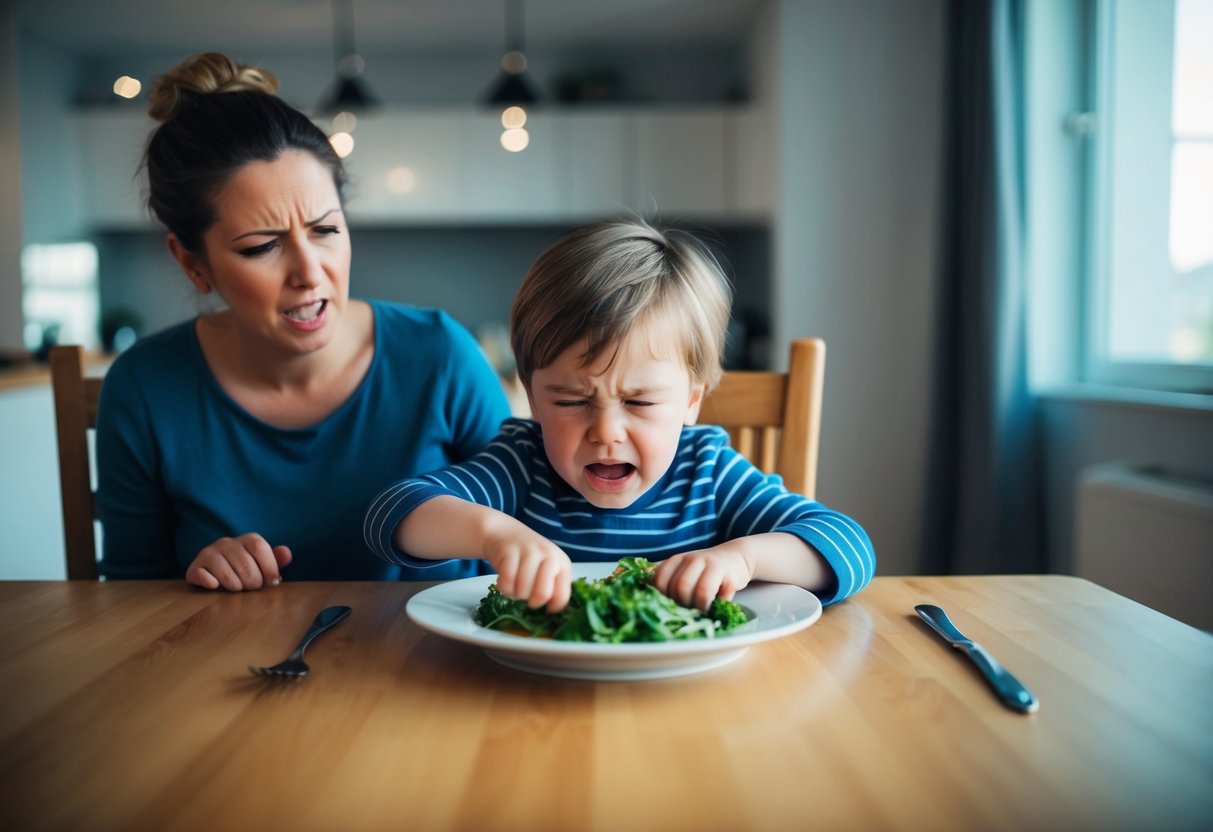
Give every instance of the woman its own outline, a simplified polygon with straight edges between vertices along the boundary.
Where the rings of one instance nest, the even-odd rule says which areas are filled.
[[[467,458],[494,436],[508,409],[500,385],[471,336],[444,313],[349,297],[350,242],[343,212],[344,170],[322,131],[275,95],[278,83],[271,74],[209,52],[186,61],[156,82],[149,113],[160,123],[149,141],[144,161],[150,184],[150,208],[168,230],[168,248],[200,295],[216,294],[225,307],[141,341],[115,361],[103,385],[97,428],[98,502],[103,531],[101,571],[108,578],[184,577],[207,589],[252,590],[290,579],[390,579],[413,576],[370,555],[361,537],[361,514],[381,485],[407,471],[421,473]],[[425,579],[474,573],[466,568],[437,575],[426,569]]]

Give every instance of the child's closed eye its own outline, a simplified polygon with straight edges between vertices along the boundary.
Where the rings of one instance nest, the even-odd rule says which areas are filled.
[[[588,400],[556,400],[554,403],[556,407],[565,408],[580,407],[588,404]]]

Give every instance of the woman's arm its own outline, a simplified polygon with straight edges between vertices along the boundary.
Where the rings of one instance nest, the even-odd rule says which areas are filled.
[[[96,433],[96,452],[98,485],[97,504],[103,531],[101,574],[110,579],[177,577],[182,573],[174,555],[171,504],[157,473],[158,450],[146,400],[134,376],[120,358],[110,369],[102,386]]]

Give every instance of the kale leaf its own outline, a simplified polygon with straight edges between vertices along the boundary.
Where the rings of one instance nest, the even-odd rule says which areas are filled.
[[[524,600],[505,598],[493,583],[475,613],[474,620],[484,627],[518,631],[533,636],[548,636],[559,640],[603,643],[654,642],[714,637],[747,623],[748,617],[741,605],[719,598],[714,599],[707,615],[695,609],[682,606],[653,587],[652,577],[656,566],[643,557],[624,557],[610,576],[594,580],[579,578],[573,582],[570,601],[565,611],[558,614],[528,608]]]

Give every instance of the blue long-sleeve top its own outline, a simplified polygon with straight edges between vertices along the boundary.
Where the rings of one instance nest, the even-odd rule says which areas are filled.
[[[109,578],[157,578],[181,576],[201,549],[222,537],[258,532],[272,545],[289,545],[294,560],[282,570],[285,580],[373,580],[417,577],[411,568],[385,564],[367,553],[358,522],[379,486],[404,472],[419,474],[470,458],[495,436],[509,412],[500,384],[469,332],[444,313],[370,300],[374,318],[374,355],[366,376],[347,400],[330,415],[307,429],[282,429],[260,421],[227,395],[207,367],[192,320],[142,340],[115,361],[103,383],[97,426],[98,504],[103,536],[101,572]],[[424,578],[453,578],[476,574],[475,564],[453,563]]]
[[[823,605],[839,602],[862,589],[875,573],[875,553],[866,532],[854,520],[817,502],[787,491],[778,476],[764,474],[729,446],[726,432],[715,426],[684,427],[674,461],[667,473],[633,504],[623,509],[595,508],[553,470],[544,452],[540,426],[532,420],[508,419],[499,435],[478,455],[464,463],[423,476],[399,481],[378,494],[365,516],[364,535],[367,545],[387,562],[419,567],[447,562],[414,558],[394,545],[393,534],[400,522],[419,504],[440,495],[454,496],[507,513],[558,545],[574,561],[612,561],[624,556],[643,556],[657,561],[682,552],[712,547],[734,538],[769,532],[785,532],[799,537],[822,555],[835,576],[832,584],[818,593]]]

